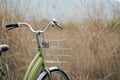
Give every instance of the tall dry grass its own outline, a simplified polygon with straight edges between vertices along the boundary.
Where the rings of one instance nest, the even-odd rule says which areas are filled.
[[[87,26],[85,27],[76,27],[76,29],[71,28],[71,31],[70,29],[68,33],[70,36],[68,37],[72,37],[75,41],[72,43],[71,44],[73,49],[72,56],[72,61],[71,66],[74,65],[76,65],[72,67],[72,71],[73,70],[70,74],[71,76],[73,75],[75,76],[71,78],[72,80],[76,79],[77,80],[119,80],[120,78],[119,76],[120,72],[120,67],[119,63],[120,57],[119,50],[120,52],[120,43],[119,45],[120,35],[117,33],[116,33],[109,29],[109,27],[104,27],[98,23],[99,26],[94,26],[94,24],[85,25]],[[71,26],[76,26],[74,25],[73,25]]]
[[[67,64],[60,64],[62,65],[57,64],[53,64],[54,65],[58,65],[58,66],[66,71],[70,78],[70,80],[120,80],[120,75],[119,77],[120,71],[120,33],[119,24],[115,29],[111,28],[120,20],[116,18],[112,21],[107,21],[103,24],[101,21],[92,19],[91,22],[87,20],[80,24],[71,22],[64,25],[65,26],[63,31],[54,28],[50,28],[46,34],[46,38],[49,39],[62,39],[64,38],[72,41],[68,42],[63,42],[63,46],[61,47],[68,47],[72,48],[72,50],[68,52],[71,56]],[[8,44],[10,47],[9,51],[5,54],[3,54],[2,60],[4,64],[4,67],[6,71],[6,76],[8,80],[22,80],[28,65],[34,56],[36,52],[35,47],[36,47],[36,43],[32,41],[35,37],[34,38],[35,35],[31,33],[29,29],[25,27],[18,28],[8,32],[5,28],[5,25],[9,23],[14,23],[17,21],[26,21],[30,23],[35,26],[39,26],[33,28],[38,29],[40,25],[41,26],[46,25],[48,21],[46,20],[39,22],[34,18],[28,21],[21,15],[17,12],[14,13],[14,17],[6,10],[2,7],[0,9],[0,44]],[[66,52],[64,51],[56,51],[57,53],[66,54]],[[48,66],[51,66],[52,64],[48,64]],[[41,29],[44,27],[40,27]]]

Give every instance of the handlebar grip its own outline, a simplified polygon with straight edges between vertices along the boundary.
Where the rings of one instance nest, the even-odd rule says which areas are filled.
[[[7,27],[6,28],[9,30],[11,30],[11,29],[19,27],[19,25],[17,24],[9,24],[5,26]]]
[[[56,23],[55,24],[58,28],[63,29],[63,27]]]
[[[61,26],[57,24],[57,26],[61,29],[63,29],[63,27],[61,27]]]

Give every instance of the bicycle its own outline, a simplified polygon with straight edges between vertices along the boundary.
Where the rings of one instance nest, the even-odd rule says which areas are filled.
[[[36,38],[38,47],[38,52],[33,59],[28,67],[23,79],[24,80],[69,80],[69,79],[66,73],[62,70],[57,67],[54,66],[54,67],[47,68],[45,65],[44,56],[43,48],[47,47],[48,45],[48,43],[44,40],[44,36],[43,36],[43,40],[41,44],[39,38],[40,35],[45,35],[44,34],[50,26],[56,26],[60,28],[60,29],[64,29],[57,23],[58,22],[54,19],[53,18],[43,30],[34,30],[31,25],[25,22],[18,22],[14,24],[10,24],[6,25],[6,28],[9,30],[20,27],[21,26],[25,26],[29,27],[29,28],[32,32],[36,34]],[[0,49],[1,54],[3,51],[6,51],[10,48],[6,45],[2,45],[2,47],[0,47],[1,51]],[[0,78],[1,78],[0,80],[5,80],[3,69],[4,68],[0,68]],[[39,70],[41,70],[40,75],[39,74],[37,78],[36,77],[37,73],[38,74]]]

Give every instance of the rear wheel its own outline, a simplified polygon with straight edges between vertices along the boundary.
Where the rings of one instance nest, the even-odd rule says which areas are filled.
[[[54,69],[49,72],[51,72],[52,80],[69,80],[69,79],[66,73],[63,71],[59,69]],[[47,72],[41,79],[42,80],[49,80]]]

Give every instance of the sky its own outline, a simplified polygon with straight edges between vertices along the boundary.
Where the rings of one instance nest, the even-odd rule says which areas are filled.
[[[86,11],[88,12],[87,14],[91,12],[91,15],[92,13],[93,17],[96,17],[94,16],[95,12],[94,14],[94,9],[95,7],[95,11],[100,13],[100,15],[101,13],[103,17],[110,18],[112,14],[111,10],[113,7],[114,5],[114,8],[119,8],[120,10],[120,0],[38,0],[38,2],[34,0],[31,0],[30,4],[34,6],[32,7],[36,7],[34,10],[36,10],[36,11],[34,11],[36,15],[36,12],[37,11],[38,15],[41,15],[37,18],[41,19],[39,18],[52,18],[52,17],[64,20],[65,19],[70,20],[74,18],[76,20],[78,20],[78,16],[81,19],[89,17],[87,16],[86,15]],[[88,9],[85,9],[87,5]],[[37,5],[37,7],[35,6]],[[97,12],[96,14],[98,14]],[[101,7],[102,6],[104,7]],[[109,14],[111,15],[108,15]]]
[[[104,17],[109,18],[111,18],[111,15],[114,15],[112,11],[114,9],[120,10],[120,0],[18,0],[20,1],[15,0],[9,1],[11,0],[6,0],[6,4],[3,6],[6,7],[10,10],[14,12],[14,11],[18,11],[19,12],[24,16],[28,18],[32,16],[36,16],[36,17],[38,20],[45,19],[45,18],[50,19],[54,17],[55,18],[62,20],[79,20],[83,19],[82,20],[88,17],[87,13],[91,14],[91,16],[95,18],[95,17],[99,17],[94,15],[101,15],[101,13],[104,19]],[[5,1],[4,0],[0,0],[0,1],[0,3],[2,3],[1,1]]]

